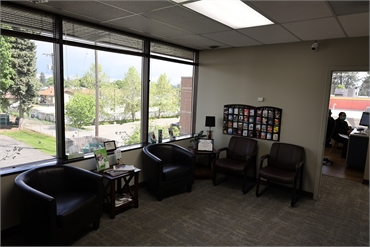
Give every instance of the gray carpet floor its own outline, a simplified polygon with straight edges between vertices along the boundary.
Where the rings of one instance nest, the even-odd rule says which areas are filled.
[[[100,229],[96,231],[90,230],[82,233],[71,245],[82,246],[199,246],[369,246],[369,186],[362,184],[338,178],[323,175],[320,200],[316,200],[306,197],[302,197],[293,209],[290,205],[290,193],[270,187],[259,199],[255,195],[255,188],[244,195],[241,190],[242,186],[240,180],[230,179],[214,187],[210,180],[196,180],[191,193],[176,193],[160,202],[144,188],[139,190],[139,208],[127,210],[117,215],[115,219],[110,219],[108,214],[104,213],[101,222]]]

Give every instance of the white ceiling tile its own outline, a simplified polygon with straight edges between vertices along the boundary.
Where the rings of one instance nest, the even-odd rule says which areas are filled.
[[[97,2],[93,1],[48,1],[48,5],[61,10],[68,12],[73,13],[84,16],[91,17],[97,20],[104,21],[108,20],[127,16],[132,15],[132,13],[119,9]]]
[[[227,45],[198,35],[188,35],[190,36],[185,36],[180,38],[170,39],[168,40],[172,42],[172,41],[185,46],[189,47],[189,46],[195,49],[210,49],[211,46],[216,46],[219,48],[226,48],[231,47]]]
[[[105,1],[103,0],[102,3],[113,6],[138,14],[144,13],[150,11],[156,10],[167,7],[174,6],[174,4],[168,1],[159,0],[147,0],[141,1],[143,0],[127,1]]]
[[[332,13],[325,1],[251,1],[250,3],[263,13],[274,20],[280,23],[284,23],[289,22],[298,21],[328,17],[332,16]]]
[[[297,22],[282,24],[285,28],[303,41],[316,40],[328,39],[341,38],[345,37],[345,35],[337,22],[334,17],[327,18],[305,21]]]
[[[285,29],[282,27],[278,25],[266,25],[268,26],[263,26],[259,27],[244,29],[238,31],[254,39],[259,41],[264,44],[270,44],[285,43],[301,41]]]
[[[202,15],[198,14],[191,10],[181,7],[175,6],[177,7],[172,7],[150,12],[143,14],[146,17],[152,19],[169,24],[174,26],[191,32],[197,34],[207,33],[214,32],[232,30],[230,28]]]
[[[122,27],[129,29],[139,30],[145,34],[155,35],[161,37],[167,37],[165,38],[184,36],[192,34],[184,30],[178,29],[173,27],[153,20],[149,20],[148,18],[138,15],[135,16],[132,16],[112,21],[109,22],[109,23]]]
[[[369,36],[369,13],[360,13],[362,14],[347,15],[343,16],[339,16],[338,18],[348,36],[350,37]]]
[[[345,15],[361,13],[369,12],[369,1],[328,1],[328,2],[332,8],[336,15],[341,16],[341,15]]]
[[[232,47],[238,47],[256,45],[262,45],[261,43],[242,34],[236,31],[228,31],[224,32],[220,32],[204,34],[201,36],[204,36],[213,40],[217,41],[221,43],[226,44]]]
[[[28,0],[16,0],[14,1],[2,1],[1,4],[11,2],[29,9],[37,9],[92,23],[96,23],[104,26],[142,36],[159,40],[163,40],[188,47],[201,50],[206,49],[213,45],[220,46],[220,48],[242,46],[296,42],[348,37],[369,36],[369,1],[314,1],[288,0],[284,1],[274,0],[267,1],[263,0],[243,1],[277,24],[248,29],[233,30],[229,27],[184,7],[180,4],[170,0],[81,0],[77,1],[63,0],[51,0],[43,4],[35,4]]]

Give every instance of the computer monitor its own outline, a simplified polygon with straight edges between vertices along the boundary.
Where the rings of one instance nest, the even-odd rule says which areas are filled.
[[[369,119],[370,115],[369,117],[369,112],[363,112],[360,120],[359,125],[369,127]]]

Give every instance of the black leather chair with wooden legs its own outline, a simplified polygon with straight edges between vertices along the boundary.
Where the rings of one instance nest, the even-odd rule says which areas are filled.
[[[260,159],[260,166],[258,174],[256,190],[256,196],[259,197],[264,193],[271,183],[288,184],[292,186],[291,206],[294,207],[294,206],[301,194],[302,190],[302,183],[304,163],[304,148],[300,146],[292,144],[276,142],[272,144],[269,154],[263,155]],[[259,191],[260,183],[261,178],[266,179],[267,183],[265,187],[261,192]],[[267,166],[263,166],[265,159],[267,162]],[[298,194],[297,189],[298,179],[299,183]]]
[[[233,136],[230,139],[228,146],[217,150],[216,159],[214,166],[214,187],[227,179],[227,177],[221,181],[217,182],[217,173],[223,173],[227,175],[231,174],[235,174],[243,176],[243,185],[242,192],[245,194],[255,186],[256,174],[256,165],[257,145],[257,141],[253,139],[245,137]],[[251,184],[247,188],[248,178],[248,171],[252,169],[253,176]],[[226,151],[226,157],[220,159],[220,154],[224,151]]]

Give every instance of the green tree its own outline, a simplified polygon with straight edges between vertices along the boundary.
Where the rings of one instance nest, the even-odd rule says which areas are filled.
[[[41,86],[46,86],[46,78],[44,73],[42,72],[41,71],[39,79],[41,84],[43,85]]]
[[[73,96],[66,105],[65,109],[66,111],[66,115],[68,119],[67,121],[73,126],[79,128],[80,128],[87,125],[91,125],[94,119],[95,115],[95,100],[93,95],[90,95],[82,93],[75,93]]]
[[[94,89],[96,86],[95,64],[91,64],[89,70],[84,73],[83,77],[79,80],[80,84],[80,85],[78,86],[83,87],[90,89]],[[99,86],[103,86],[102,85],[110,82],[109,76],[104,72],[103,73],[103,69],[101,65],[98,65],[98,74]]]
[[[124,113],[126,114],[130,114],[131,116],[131,120],[135,122],[135,117],[136,113],[140,111],[141,107],[141,79],[140,75],[136,69],[135,67],[131,66],[125,74],[125,75],[122,81],[118,81],[117,83],[119,90],[121,90],[123,94],[123,96],[121,99],[121,103],[124,107]]]
[[[6,36],[0,36],[0,90],[1,108],[1,112],[5,111],[8,107],[9,103],[7,99],[3,96],[7,93],[9,88],[13,83],[13,79],[15,75],[15,72],[11,65],[12,60],[11,49],[11,44],[10,42],[15,39],[14,38]]]
[[[370,77],[369,72],[365,78],[363,78],[362,83],[360,87],[359,94],[357,95],[361,96],[365,96],[370,97]]]
[[[46,82],[46,86],[54,86],[54,80],[53,76],[49,76],[51,77],[47,78]]]
[[[9,88],[9,92],[16,98],[19,103],[18,109],[20,118],[24,118],[24,112],[28,111],[32,106],[33,104],[37,103],[39,96],[39,92],[41,85],[39,81],[36,77],[36,45],[33,41],[26,39],[15,38],[10,42],[12,46],[11,50],[12,54],[12,66],[15,71],[15,75],[14,82]]]
[[[99,113],[102,118],[111,119],[113,115],[113,119],[115,122],[118,118],[119,113],[120,113],[124,106],[122,102],[123,97],[124,95],[124,91],[119,89],[117,83],[113,82],[114,83],[104,84],[100,89],[100,90]]]
[[[340,88],[344,87],[344,89],[352,89],[358,86],[358,80],[359,82],[358,73],[356,72],[335,72],[332,77],[332,88],[331,86],[332,91],[331,94],[334,94],[336,88]]]
[[[156,118],[161,118],[163,113],[171,113],[176,112],[178,115],[179,105],[179,88],[174,86],[170,84],[170,80],[166,74],[161,74],[157,82],[151,82],[150,87],[150,106],[158,109]]]
[[[134,128],[133,132],[130,135],[126,136],[122,139],[123,141],[123,146],[125,146],[137,144],[141,142],[141,137],[140,124],[138,124],[133,127]]]
[[[69,77],[64,79],[64,87],[67,88],[81,88],[80,78],[79,78],[78,74],[74,75],[73,77]]]
[[[133,132],[129,135],[127,136],[123,136],[122,141],[123,139],[123,145],[131,145],[140,143],[141,139],[140,140],[141,135],[140,128],[140,124],[136,124],[133,128]],[[162,137],[163,139],[167,139],[169,138],[169,134],[168,130],[169,126],[163,125],[158,125],[153,122],[154,121],[149,121],[149,128],[148,126],[149,131],[147,132],[154,132],[157,137],[158,130],[162,129]],[[175,136],[179,136],[179,130],[176,126],[176,128],[173,128]]]

